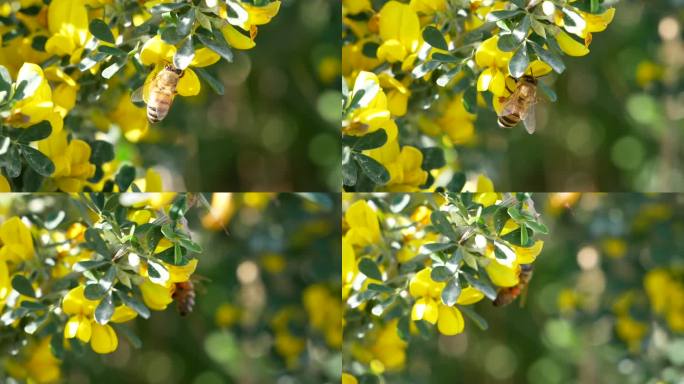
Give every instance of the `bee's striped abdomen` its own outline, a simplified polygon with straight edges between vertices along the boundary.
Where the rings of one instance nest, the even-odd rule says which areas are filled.
[[[162,93],[153,91],[150,95],[150,101],[147,108],[147,116],[150,122],[157,123],[163,120],[168,114],[173,96],[172,94],[167,97]]]
[[[499,116],[498,119],[498,123],[500,127],[505,128],[511,128],[518,124],[519,123],[521,119],[519,115],[517,114],[509,114],[511,115]]]

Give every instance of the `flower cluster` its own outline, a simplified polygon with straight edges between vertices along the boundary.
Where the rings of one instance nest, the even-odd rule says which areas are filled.
[[[204,68],[224,59],[232,61],[234,51],[254,48],[259,26],[269,23],[279,10],[280,1],[171,1],[53,0],[49,2],[8,0],[0,4],[0,172],[0,191],[54,191],[77,192],[85,190],[112,191],[145,190],[133,182],[137,175],[156,171],[142,170],[136,157],[114,150],[122,137],[133,143],[148,139],[150,129],[145,110],[134,103],[131,96],[137,88],[142,88],[144,100],[148,100],[150,85],[165,65],[172,65],[183,72],[176,91],[180,96],[194,96],[201,92],[200,77],[217,93],[223,93],[223,84]],[[162,183],[152,186],[147,191],[159,190]]]
[[[491,192],[470,194],[428,194],[344,195],[347,206],[344,213],[342,247],[342,297],[344,301],[345,349],[351,352],[343,365],[349,381],[354,376],[378,375],[400,371],[404,366],[406,349],[414,334],[430,335],[434,324],[440,334],[448,336],[461,334],[466,326],[464,314],[480,327],[486,329],[488,323],[471,307],[486,298],[498,305],[504,304],[521,294],[529,281],[522,273],[528,271],[542,250],[544,241],[533,239],[535,235],[549,232],[539,219],[529,194],[500,194]]]
[[[602,1],[482,0],[453,1],[443,0],[424,0],[372,2],[368,0],[343,0],[343,97],[344,186],[349,191],[372,191],[380,189],[392,191],[427,189],[437,186],[453,191],[461,191],[463,177],[461,159],[455,156],[452,148],[478,145],[475,124],[479,109],[488,109],[501,114],[503,104],[515,89],[519,80],[525,76],[539,78],[553,72],[562,73],[566,67],[561,56],[582,56],[588,54],[593,34],[605,30],[613,18],[615,10]],[[541,79],[537,84],[552,102],[558,97]]]
[[[3,353],[2,361],[11,377],[42,383],[53,382],[60,377],[59,359],[86,344],[96,353],[107,354],[117,350],[121,333],[135,341],[135,336],[121,325],[137,317],[150,318],[151,310],[162,311],[173,301],[178,284],[189,282],[198,262],[194,256],[203,250],[192,240],[182,217],[189,207],[187,195],[163,194],[115,194],[103,195],[93,194],[88,196],[14,197],[8,204],[3,204],[5,218],[0,225],[0,319],[5,337],[0,343]]]

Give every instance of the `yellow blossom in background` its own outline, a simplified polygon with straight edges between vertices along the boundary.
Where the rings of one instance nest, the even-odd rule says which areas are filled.
[[[68,131],[60,131],[54,132],[46,139],[38,142],[38,149],[51,159],[55,166],[55,170],[52,177],[57,188],[65,192],[78,192],[82,190],[87,180],[93,176],[95,172],[95,166],[89,162],[91,154],[91,148],[85,141],[74,139],[67,143]]]
[[[216,309],[215,318],[215,322],[217,326],[227,328],[233,326],[238,320],[239,322],[241,312],[240,309],[229,303],[223,303]]]
[[[0,250],[0,260],[18,263],[32,259],[35,254],[33,242],[31,235],[30,229],[24,224],[20,218],[15,216],[3,222],[0,226],[0,240],[2,243]]]
[[[71,55],[84,46],[89,35],[88,26],[88,15],[84,0],[54,0],[49,4],[48,15],[48,22],[49,30],[52,35],[48,40],[45,47],[46,51],[58,55]]]
[[[377,55],[379,59],[390,62],[404,61],[410,55],[416,52],[422,41],[420,26],[418,16],[411,6],[397,1],[388,1],[382,8],[379,13],[379,35],[383,42],[378,49]]]
[[[423,157],[422,153],[418,148],[411,146],[405,146],[401,147],[396,139],[387,142],[380,148],[364,151],[368,156],[381,163],[388,171],[390,175],[390,179],[385,188],[392,192],[415,192],[427,181],[428,175],[427,171],[422,169]]]
[[[24,63],[17,76],[15,92],[21,85],[23,98],[15,104],[7,122],[17,127],[28,127],[36,124],[42,121],[49,121],[52,127],[53,132],[58,132],[62,130],[63,124],[62,118],[55,108],[53,101],[53,97],[52,90],[41,67],[35,64],[29,63]]]
[[[344,217],[349,228],[345,236],[351,245],[362,247],[373,244],[378,244],[381,239],[380,228],[377,214],[373,208],[364,200],[359,200],[350,206],[345,213]]]
[[[133,103],[128,95],[122,95],[116,107],[109,116],[112,122],[119,126],[127,140],[135,143],[140,141],[148,134],[149,126],[146,110],[142,108],[139,108]]]

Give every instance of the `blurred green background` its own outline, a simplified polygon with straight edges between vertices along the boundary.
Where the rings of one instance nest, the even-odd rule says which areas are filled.
[[[537,107],[537,133],[529,135],[520,127],[504,132],[497,126],[494,114],[479,113],[477,127],[480,142],[476,147],[460,149],[459,157],[464,169],[481,169],[491,176],[497,190],[576,191],[681,191],[684,187],[684,175],[682,171],[684,126],[684,43],[682,39],[684,26],[684,3],[680,0],[624,0],[616,3],[615,18],[605,31],[594,34],[588,56],[566,58],[567,71],[558,77],[550,75],[543,81],[551,83],[558,96],[557,103],[551,103],[543,97]]]
[[[407,352],[405,372],[386,376],[387,383],[519,383],[542,384],[569,383],[681,383],[684,378],[684,333],[671,329],[664,317],[655,314],[644,290],[644,276],[658,267],[674,271],[682,286],[684,267],[684,195],[667,194],[655,195],[627,194],[584,194],[577,203],[572,196],[534,194],[534,201],[551,233],[539,238],[545,242],[543,251],[534,264],[535,268],[523,308],[519,300],[505,307],[495,307],[486,299],[473,308],[487,320],[490,329],[482,331],[466,318],[466,332],[456,336],[443,336],[436,332],[427,340],[415,335]],[[614,305],[621,294],[633,289],[639,298],[630,309],[630,317],[646,325],[648,330],[636,344],[638,349],[630,352],[625,341],[616,334]],[[671,294],[669,289],[658,293],[665,297]]]
[[[183,191],[336,191],[340,189],[341,144],[339,139],[340,61],[341,3],[327,0],[283,0],[279,14],[268,24],[260,27],[255,49],[236,52],[234,63],[222,62],[208,69],[225,84],[225,96],[216,95],[204,82],[201,95],[191,98],[177,98],[169,117],[150,134],[150,143],[141,145],[140,151],[146,165],[153,165],[173,182],[166,190]]]
[[[69,353],[62,367],[63,382],[72,384],[105,383],[195,384],[252,383],[337,383],[341,374],[341,358],[339,347],[326,342],[321,329],[314,324],[304,302],[305,291],[312,286],[321,287],[337,299],[339,290],[341,261],[339,242],[341,231],[340,200],[336,195],[320,194],[293,194],[251,193],[232,195],[230,205],[214,206],[212,219],[204,208],[194,208],[187,216],[194,237],[204,247],[194,278],[198,302],[193,312],[185,317],[180,316],[174,301],[164,312],[155,312],[148,320],[138,319],[117,328],[120,341],[117,351],[109,355],[97,355],[88,348],[83,354]],[[299,340],[299,352],[284,354],[278,346],[275,318],[286,308],[296,315],[297,322],[290,322],[291,336]],[[138,349],[125,336],[122,328],[127,328],[143,342]],[[341,307],[341,302],[328,301],[318,307],[339,319],[342,314],[336,314],[325,304]],[[336,328],[341,335],[341,323],[328,321],[328,326]]]

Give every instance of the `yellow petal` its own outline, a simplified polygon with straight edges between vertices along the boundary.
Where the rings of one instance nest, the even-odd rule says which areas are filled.
[[[428,298],[422,298],[415,301],[412,310],[411,319],[414,321],[420,320],[424,320],[433,324],[437,322],[439,314],[439,306],[438,302],[432,299]]]
[[[543,76],[551,72],[552,70],[551,66],[544,62],[540,60],[535,60],[530,63],[525,73],[536,78]]]
[[[493,72],[494,72],[491,68],[487,68],[481,72],[478,78],[477,85],[477,89],[479,92],[483,92],[489,90],[493,77]]]
[[[464,326],[464,321],[461,312],[455,307],[449,307],[443,305],[439,307],[438,324],[437,322],[438,329],[442,334],[447,335],[455,335],[463,332]]]
[[[230,24],[226,24],[221,30],[224,37],[231,47],[240,50],[247,50],[253,48],[256,44],[250,37],[245,35],[240,32]]]
[[[216,53],[208,48],[201,48],[195,51],[195,56],[191,62],[190,66],[197,67],[204,67],[212,65],[219,61],[222,58]]]
[[[502,96],[505,94],[506,90],[505,76],[504,72],[497,70],[496,69],[489,88],[493,95],[498,96]]]
[[[115,351],[118,346],[118,338],[113,328],[108,325],[101,325],[97,323],[93,323],[92,326],[91,348],[97,353],[102,354],[107,354]]]
[[[198,77],[195,72],[188,68],[184,72],[183,76],[181,77],[177,87],[177,91],[179,95],[184,96],[194,96],[200,93],[201,86]]]
[[[492,259],[485,269],[492,282],[497,286],[502,287],[511,287],[517,285],[519,282],[518,271],[518,267],[516,266],[509,267],[498,262],[496,259]]]
[[[462,290],[457,300],[457,304],[462,305],[468,305],[473,304],[480,301],[484,298],[484,294],[472,286],[468,286]]]
[[[0,239],[4,245],[3,248],[7,248],[9,252],[4,254],[13,262],[19,262],[31,259],[34,255],[34,250],[32,237],[29,229],[18,217],[14,216],[0,225]]]
[[[542,240],[537,240],[533,246],[528,248],[513,246],[513,248],[516,254],[516,262],[520,264],[529,264],[535,261],[537,256],[539,255],[542,250],[544,243]]]
[[[135,318],[137,314],[134,310],[124,305],[116,307],[116,308],[110,320],[112,322],[117,323],[121,323],[129,321]]]
[[[420,23],[418,16],[409,5],[401,3],[397,1],[388,1],[382,8],[379,13],[380,22],[379,23],[379,34],[383,41],[397,40],[407,53],[416,51],[421,40]]]
[[[171,288],[153,283],[147,278],[140,286],[144,302],[151,310],[164,310],[173,300],[171,292]]]
[[[407,53],[405,46],[403,46],[399,40],[393,39],[384,42],[378,47],[377,51],[377,55],[378,59],[392,63],[396,62],[401,61],[406,57]]]
[[[172,62],[174,56],[176,52],[176,48],[173,46],[163,41],[160,36],[157,35],[145,42],[140,53],[140,60],[145,65],[156,65],[162,63]]]
[[[560,47],[563,52],[570,56],[583,56],[589,54],[589,49],[583,44],[573,39],[572,37],[562,30],[555,36]]]
[[[425,268],[420,271],[410,280],[409,287],[409,293],[414,297],[422,297],[428,295],[430,291],[430,287],[432,280],[430,276],[431,272],[431,268]]]
[[[182,266],[177,266],[164,263],[164,267],[165,266],[169,273],[169,282],[173,283],[184,282],[189,281],[190,277],[194,272],[196,268],[198,263],[198,259],[191,259],[186,265]]]

